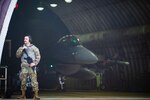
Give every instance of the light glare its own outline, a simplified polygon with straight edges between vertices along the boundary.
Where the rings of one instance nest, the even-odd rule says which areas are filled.
[[[37,10],[42,11],[45,9],[42,7],[37,7]]]
[[[57,7],[57,4],[50,4],[51,7]]]
[[[73,1],[71,0],[65,0],[66,3],[71,3]]]

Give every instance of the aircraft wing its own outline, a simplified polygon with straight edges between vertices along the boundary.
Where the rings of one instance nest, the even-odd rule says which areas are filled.
[[[72,75],[71,76],[78,79],[84,80],[88,80],[92,79],[96,77],[96,73],[94,71],[87,69],[89,68],[84,68],[82,66],[79,71],[76,73]]]

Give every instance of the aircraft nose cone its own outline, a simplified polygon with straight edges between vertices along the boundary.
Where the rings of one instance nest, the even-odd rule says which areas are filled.
[[[92,52],[86,48],[81,45],[80,45],[76,47],[78,48],[77,49],[75,53],[73,53],[75,57],[76,62],[82,64],[93,64],[97,62],[98,61],[98,57]]]

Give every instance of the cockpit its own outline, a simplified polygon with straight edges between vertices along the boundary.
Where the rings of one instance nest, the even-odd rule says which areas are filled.
[[[71,35],[68,35],[64,36],[57,41],[58,44],[64,47],[68,47],[69,45],[69,47],[76,46],[80,44],[79,38],[75,37],[77,36]]]

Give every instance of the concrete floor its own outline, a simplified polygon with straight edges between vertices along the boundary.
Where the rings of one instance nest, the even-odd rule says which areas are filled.
[[[51,92],[47,91],[40,91],[39,94],[41,98],[41,100],[150,100],[150,93],[143,93],[139,92],[141,93],[127,92],[115,92],[99,91],[92,91],[76,92],[55,92],[49,91]],[[16,93],[12,93],[14,94],[11,96],[12,97],[7,99],[15,99],[21,94]],[[27,98],[28,100],[32,100],[32,98]],[[0,100],[2,99],[1,97]],[[7,98],[3,99],[4,100]]]

